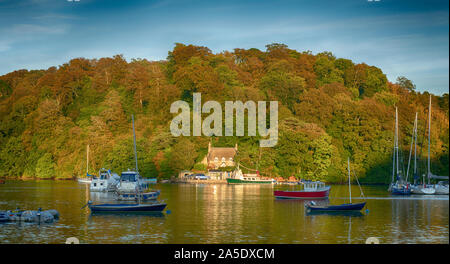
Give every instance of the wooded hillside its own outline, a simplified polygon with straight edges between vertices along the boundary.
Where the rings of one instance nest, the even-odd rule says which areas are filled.
[[[143,59],[134,59],[128,62],[120,55],[109,58],[92,59],[76,58],[65,64],[45,70],[19,70],[0,76],[0,177],[49,178],[70,178],[86,175],[86,146],[90,144],[90,174],[96,173],[102,166],[118,173],[134,166],[131,121],[131,113],[135,116],[138,155],[141,174],[146,177],[169,178],[184,169],[203,169],[199,163],[206,154],[210,137],[172,137],[168,126],[175,115],[170,113],[170,104],[179,99],[192,103],[192,92],[201,92],[202,100],[228,101],[279,101],[279,143],[274,148],[259,148],[259,137],[212,137],[212,146],[239,146],[238,160],[247,166],[258,167],[262,175],[288,177],[293,175],[299,178],[341,182],[346,180],[346,162],[349,155],[361,182],[383,183],[391,180],[395,105],[399,111],[400,144],[406,168],[415,113],[419,115],[418,140],[421,145],[419,170],[426,170],[426,132],[429,94],[416,92],[411,81],[402,77],[394,83],[389,82],[381,69],[363,63],[355,64],[351,60],[335,57],[330,51],[317,54],[295,51],[282,44],[267,45],[267,50],[241,49],[214,54],[206,47],[177,44],[165,61],[150,61]],[[449,175],[449,96],[439,96],[432,95],[432,131],[431,136],[432,170],[434,174]]]

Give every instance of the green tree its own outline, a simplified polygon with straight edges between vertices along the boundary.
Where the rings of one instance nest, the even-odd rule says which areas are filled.
[[[398,78],[397,76],[397,80],[396,84],[405,89],[409,91],[414,91],[416,89],[416,85],[410,80],[403,76],[399,76]]]
[[[190,170],[194,166],[196,158],[197,158],[198,154],[193,143],[189,140],[185,138],[181,138],[173,147],[173,148],[169,165],[174,171],[180,171],[185,169]]]
[[[46,153],[37,161],[36,168],[36,177],[41,178],[39,179],[53,178],[56,176],[55,171],[55,167],[56,167],[51,154],[50,153]]]
[[[344,80],[342,76],[343,75],[343,71],[335,67],[334,61],[330,60],[329,56],[322,56],[317,59],[315,64],[314,66],[314,70],[317,76],[319,86],[320,85],[328,84],[336,82],[339,83],[344,83]]]
[[[300,94],[304,91],[305,86],[305,82],[303,78],[292,74],[281,71],[276,70],[268,73],[261,79],[260,85],[261,89],[271,96],[275,96],[277,98],[287,107],[292,111],[295,103],[299,102],[299,98]]]
[[[24,147],[20,138],[16,137],[10,137],[8,141],[5,146],[1,149],[0,154],[0,177],[18,177],[22,176],[26,162],[26,158],[27,156],[26,151]]]

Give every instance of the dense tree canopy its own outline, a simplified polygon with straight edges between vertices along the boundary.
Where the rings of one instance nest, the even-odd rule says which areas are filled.
[[[206,47],[177,43],[165,61],[149,61],[145,59],[133,59],[128,62],[120,54],[110,58],[93,59],[77,58],[62,65],[44,70],[19,70],[0,76],[0,177],[49,178],[68,179],[83,175],[86,169],[86,146],[90,146],[90,174],[103,167],[119,172],[134,167],[131,122],[131,114],[135,114],[139,168],[142,176],[167,178],[184,169],[204,169],[200,162],[206,155],[209,140],[215,146],[232,146],[239,143],[239,151],[236,159],[247,167],[257,167],[263,175],[343,182],[346,178],[346,159],[350,156],[354,169],[363,182],[383,183],[390,181],[395,106],[399,108],[400,145],[403,155],[407,158],[415,113],[419,114],[419,170],[425,170],[427,117],[429,93],[416,92],[413,82],[401,76],[394,83],[389,82],[381,69],[362,63],[356,63],[344,58],[336,58],[330,51],[314,55],[309,51],[299,52],[277,43],[266,45],[266,51],[255,49],[236,49],[216,54]],[[279,101],[279,142],[274,148],[259,148],[260,137],[219,137],[172,137],[169,128],[171,119],[170,104],[180,99],[192,104],[192,96],[196,92],[202,93],[202,101],[214,100],[223,104],[227,100]],[[434,174],[449,175],[449,125],[448,94],[439,97],[432,95],[432,170]]]

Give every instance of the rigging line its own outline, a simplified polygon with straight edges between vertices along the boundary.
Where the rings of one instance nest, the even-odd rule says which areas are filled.
[[[259,170],[251,169],[245,166],[240,163],[238,163],[239,165],[240,166],[248,170],[253,171],[257,171]],[[260,170],[259,172],[261,172]]]
[[[429,114],[425,113],[426,115],[426,122],[423,127],[422,142],[421,140],[420,147],[420,157],[422,158],[422,171],[424,170],[423,168],[426,168],[427,166],[427,160],[425,159],[423,159],[424,147],[426,139],[427,141],[426,135],[427,131],[428,115]],[[426,182],[422,182],[423,184]]]
[[[238,163],[239,165],[246,169],[254,171],[259,171],[255,169],[251,169],[243,165],[241,164],[243,163]]]
[[[267,171],[263,170],[258,170],[249,168],[243,165],[241,164],[243,163],[238,162],[239,166],[240,166],[248,170],[253,171],[259,171],[260,175],[260,176],[265,175],[264,177],[268,177],[266,176],[270,174],[271,173],[267,173]]]
[[[353,173],[358,184],[362,197],[365,199],[364,192],[363,194],[362,188],[360,184],[357,176],[355,170],[353,170]],[[350,166],[350,171],[351,169],[351,164]]]
[[[408,181],[409,173],[409,171],[411,159],[413,149],[414,137],[416,129],[417,113],[416,111],[416,116],[414,122],[413,128],[413,132],[411,138],[411,143],[410,147],[408,163],[406,173],[406,182]]]
[[[425,138],[426,128],[424,125],[423,135],[422,133],[418,134],[420,133],[417,134],[418,136],[417,142],[418,146],[418,154],[417,154],[419,162],[418,160],[417,165],[418,163],[419,167],[418,169],[417,167],[418,175],[420,178],[420,173],[419,171],[424,170],[422,169],[426,167],[425,162],[425,161],[423,158],[423,147]],[[419,123],[419,120],[418,121]],[[420,167],[420,170],[419,169]]]

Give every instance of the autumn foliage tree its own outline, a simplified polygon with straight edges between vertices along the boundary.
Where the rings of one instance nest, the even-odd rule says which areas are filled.
[[[172,102],[182,100],[192,103],[192,93],[201,92],[203,101],[263,101],[274,100],[279,102],[279,140],[275,148],[259,148],[259,137],[214,137],[214,144],[218,146],[234,146],[237,142],[240,149],[236,158],[248,166],[257,167],[262,175],[274,177],[290,177],[343,183],[346,179],[346,159],[350,157],[355,171],[363,182],[380,183],[389,182],[392,156],[395,106],[399,109],[400,147],[404,154],[408,152],[415,112],[419,115],[419,170],[425,169],[426,138],[429,92],[416,92],[414,82],[401,76],[394,83],[390,82],[380,68],[363,63],[355,63],[349,59],[339,58],[327,51],[315,54],[310,51],[296,51],[281,43],[268,44],[265,51],[253,48],[213,53],[208,47],[177,43],[164,61],[150,61],[138,58],[128,61],[121,55],[96,59],[75,58],[64,64],[44,70],[19,70],[0,76],[0,177],[31,178],[74,178],[86,173],[86,147],[90,147],[89,172],[94,175],[103,166],[119,173],[134,166],[132,142],[131,115],[135,116],[139,169],[144,177],[168,178],[185,169],[204,168],[199,162],[206,156],[209,137],[175,138],[169,132],[170,120],[175,116],[168,111]],[[431,95],[433,108],[431,141],[432,169],[434,174],[448,175],[449,127],[448,93],[441,96]]]

